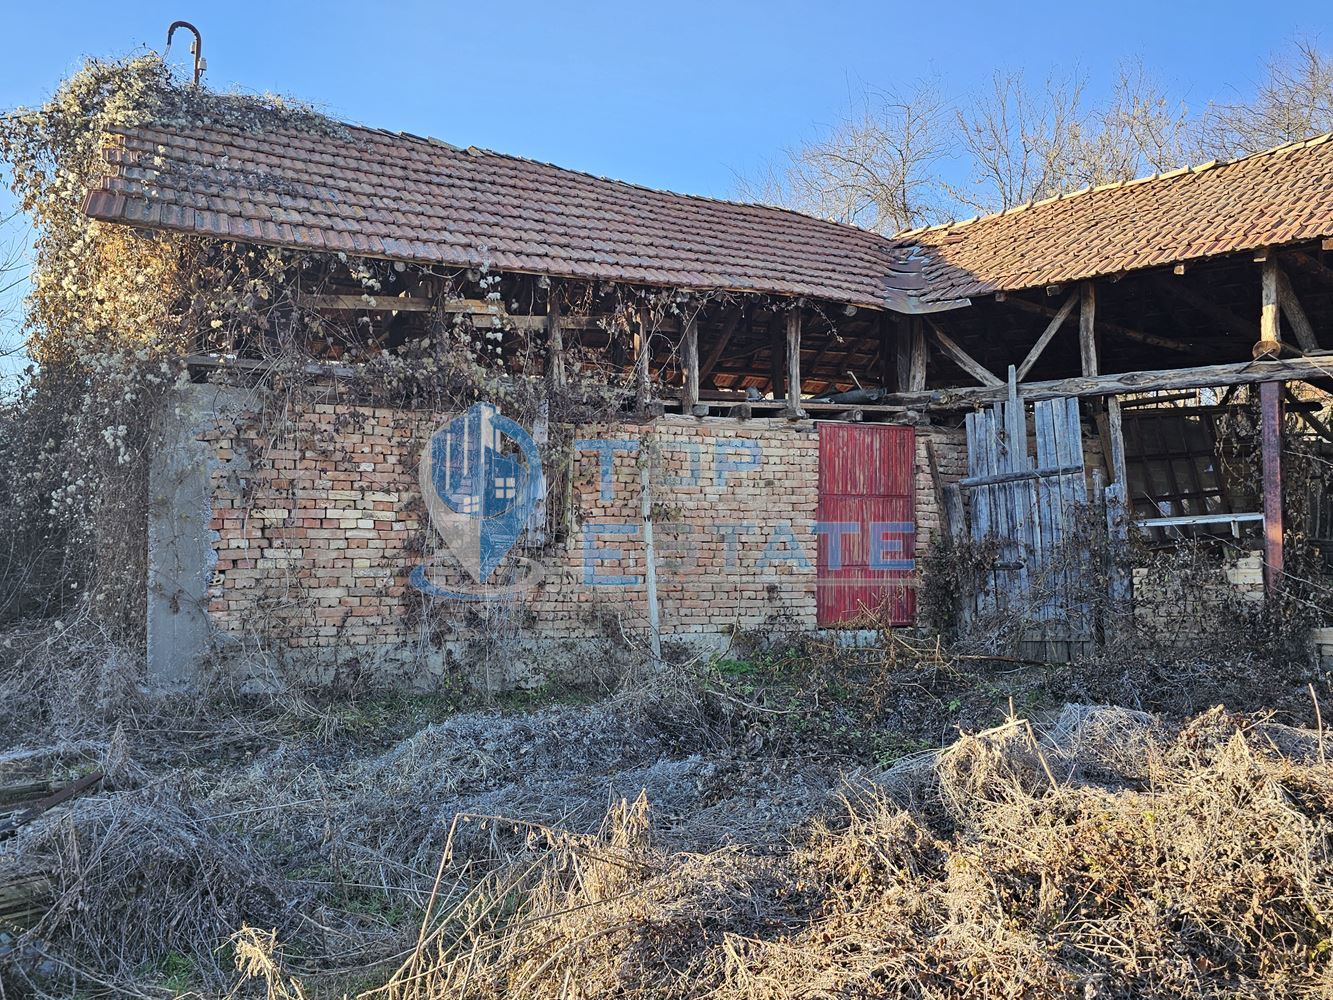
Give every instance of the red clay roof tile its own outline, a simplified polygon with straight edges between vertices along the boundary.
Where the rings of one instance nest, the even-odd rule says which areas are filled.
[[[868,306],[906,308],[919,282],[903,251],[881,236],[782,210],[657,191],[482,150],[461,150],[439,142],[350,126],[345,137],[314,136],[294,130],[242,133],[204,127],[168,129],[145,126],[125,130],[107,150],[108,177],[86,197],[85,212],[102,220],[229,234],[234,238],[470,267],[493,265],[535,273],[813,297]]]
[[[783,210],[657,191],[496,153],[372,129],[349,127],[345,136],[316,136],[295,130],[240,133],[209,127],[169,129],[146,126],[126,130],[106,146],[107,176],[85,197],[86,214],[106,221],[207,232],[250,241],[468,267],[488,266],[550,275],[811,297],[907,311],[941,307],[975,295],[1049,285],[1333,234],[1333,143],[1322,137],[1237,160],[1089,190],[1008,210],[985,218],[885,237]]]

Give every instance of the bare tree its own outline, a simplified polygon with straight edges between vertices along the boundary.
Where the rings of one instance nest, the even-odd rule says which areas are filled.
[[[1087,114],[1083,107],[1084,80],[1081,76],[1064,79],[1050,78],[1039,92],[1029,88],[1022,72],[996,72],[987,90],[967,106],[954,112],[962,149],[970,164],[969,184],[959,186],[949,185],[948,190],[961,205],[986,213],[1066,191],[1076,179]]]
[[[936,161],[948,151],[943,131],[946,107],[933,84],[923,84],[908,95],[867,90],[858,102],[850,103],[847,115],[816,138],[785,150],[778,163],[770,166],[755,180],[739,179],[742,197],[881,232],[891,232],[932,222],[941,217],[940,187],[934,169]]]
[[[1185,102],[1169,98],[1165,90],[1139,61],[1121,65],[1108,104],[1093,113],[1079,136],[1073,180],[1077,185],[1098,185],[1174,169],[1200,159],[1196,131]]]
[[[25,216],[17,211],[0,220],[0,397],[4,397],[11,387],[7,383],[15,380],[27,361],[25,338],[23,303],[30,273],[29,244],[30,234]]]
[[[1210,105],[1202,116],[1201,143],[1211,156],[1231,158],[1333,130],[1333,60],[1320,51],[1314,41],[1297,38],[1292,51],[1271,57],[1265,67],[1265,75],[1251,100],[1239,103]]]

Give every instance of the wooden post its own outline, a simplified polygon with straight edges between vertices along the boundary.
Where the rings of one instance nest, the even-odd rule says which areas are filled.
[[[1260,346],[1256,346],[1256,356],[1265,353],[1273,353],[1273,356],[1279,356],[1278,346],[1281,342],[1278,268],[1275,258],[1270,254],[1268,259],[1263,262],[1261,273],[1261,301]]]
[[[655,553],[652,516],[652,492],[650,467],[653,453],[651,448],[642,448],[640,453],[641,489],[641,514],[643,530],[645,558],[645,578],[650,646],[654,667],[660,667],[662,661]]]
[[[879,356],[880,366],[879,377],[881,386],[886,392],[900,390],[905,387],[900,383],[895,381],[895,365],[894,361],[896,342],[891,325],[890,315],[886,313],[879,318],[879,337],[880,351]]]
[[[1107,418],[1107,432],[1110,448],[1107,458],[1108,470],[1115,485],[1123,487],[1124,498],[1128,499],[1128,486],[1121,403],[1117,396],[1111,395],[1106,398]]]
[[[1105,488],[1105,511],[1108,535],[1110,564],[1107,568],[1108,585],[1112,611],[1123,611],[1132,598],[1132,578],[1128,564],[1129,530],[1128,488],[1120,483],[1115,483]]]
[[[700,383],[698,337],[698,314],[696,313],[687,319],[683,339],[683,362],[685,370],[684,392],[682,399],[682,409],[684,413],[691,414],[699,403],[700,395]],[[691,308],[692,304],[685,307]]]
[[[928,347],[924,330],[924,325],[920,317],[913,316],[909,320],[908,384],[906,391],[919,392],[925,390],[928,359]]]
[[[1260,383],[1261,444],[1264,514],[1264,561],[1266,594],[1271,599],[1277,595],[1284,571],[1282,474],[1281,469],[1282,425],[1281,382]],[[1281,337],[1278,269],[1275,257],[1271,252],[1262,264],[1260,342],[1255,348],[1255,356],[1280,356]]]
[[[798,305],[787,313],[786,325],[787,383],[788,415],[792,417],[802,416],[801,404],[801,360],[800,355],[801,311]]]
[[[649,396],[648,387],[651,335],[651,321],[648,307],[644,306],[639,310],[639,335],[636,347],[635,382],[636,408],[641,412],[646,411]]]
[[[1099,375],[1096,341],[1095,336],[1095,309],[1096,305],[1095,290],[1091,282],[1084,282],[1080,288],[1080,347],[1082,363],[1082,373],[1086,378]]]
[[[1265,590],[1270,599],[1276,595],[1284,572],[1283,523],[1281,457],[1282,438],[1281,385],[1273,381],[1260,384],[1260,398],[1262,417],[1261,445],[1263,476]]]
[[[561,310],[558,290],[554,282],[548,292],[548,346],[547,370],[553,387],[562,388],[566,385],[566,378],[563,339],[561,324]]]
[[[1108,395],[1105,404],[1105,435],[1106,453],[1104,457],[1112,484],[1122,488],[1118,495],[1121,502],[1129,501],[1125,456],[1122,412],[1119,400],[1115,395]],[[1082,369],[1084,377],[1097,377],[1099,373],[1099,361],[1096,334],[1096,301],[1095,288],[1091,282],[1084,282],[1080,287],[1080,319],[1079,328]]]
[[[784,337],[779,314],[774,312],[770,320],[769,327],[770,349],[770,389],[772,397],[775,402],[779,401],[784,393],[784,379],[785,365],[784,352],[785,348]]]

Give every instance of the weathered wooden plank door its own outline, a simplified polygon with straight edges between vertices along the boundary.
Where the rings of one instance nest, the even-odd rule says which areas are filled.
[[[885,624],[908,625],[915,621],[914,555],[915,543],[915,436],[913,427],[835,423],[819,424],[820,461],[818,518],[821,525],[818,552],[817,616],[820,626],[834,626],[873,613]]]
[[[1031,416],[1036,448],[1029,448],[1028,409],[1011,385],[1010,399],[967,415],[968,477],[960,483],[967,504],[970,539],[978,543],[988,542],[996,547],[995,567],[981,584],[968,612],[980,616],[1004,610],[1018,611],[1030,618],[1023,642],[1028,653],[1063,660],[1071,651],[1071,647],[1092,640],[1092,615],[1085,599],[1093,567],[1090,553],[1078,553],[1077,517],[1089,504],[1077,398],[1035,402]]]

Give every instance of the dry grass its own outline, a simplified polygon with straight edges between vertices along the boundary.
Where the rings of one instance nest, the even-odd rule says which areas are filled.
[[[106,656],[91,639],[33,633],[0,671],[0,691],[38,723],[7,732],[0,778],[106,768],[107,783],[0,843],[0,873],[53,875],[48,915],[16,940],[0,936],[1,995],[236,996],[286,1000],[345,995],[377,1000],[555,998],[1296,996],[1332,996],[1333,872],[1328,855],[1333,777],[1317,734],[1217,709],[1184,724],[1122,709],[1072,707],[955,738],[942,750],[919,749],[962,718],[991,719],[1010,674],[982,680],[944,652],[891,639],[879,650],[770,650],[709,673],[669,671],[592,703],[476,709],[441,700],[346,703],[288,689],[265,704],[213,691],[207,698],[155,700],[87,660]],[[950,715],[952,702],[984,688],[985,698]]]
[[[654,847],[646,800],[614,806],[596,837],[572,837],[542,828],[538,853],[515,862],[424,923],[422,941],[386,986],[367,994],[391,1000],[475,997],[770,997],[1329,996],[1333,871],[1328,852],[1333,776],[1310,735],[1213,711],[1171,734],[1148,718],[1114,710],[1069,709],[1044,741],[1019,719],[899,766],[858,790],[835,820],[815,820],[792,850],[775,855],[729,850],[702,854],[667,852]]]

